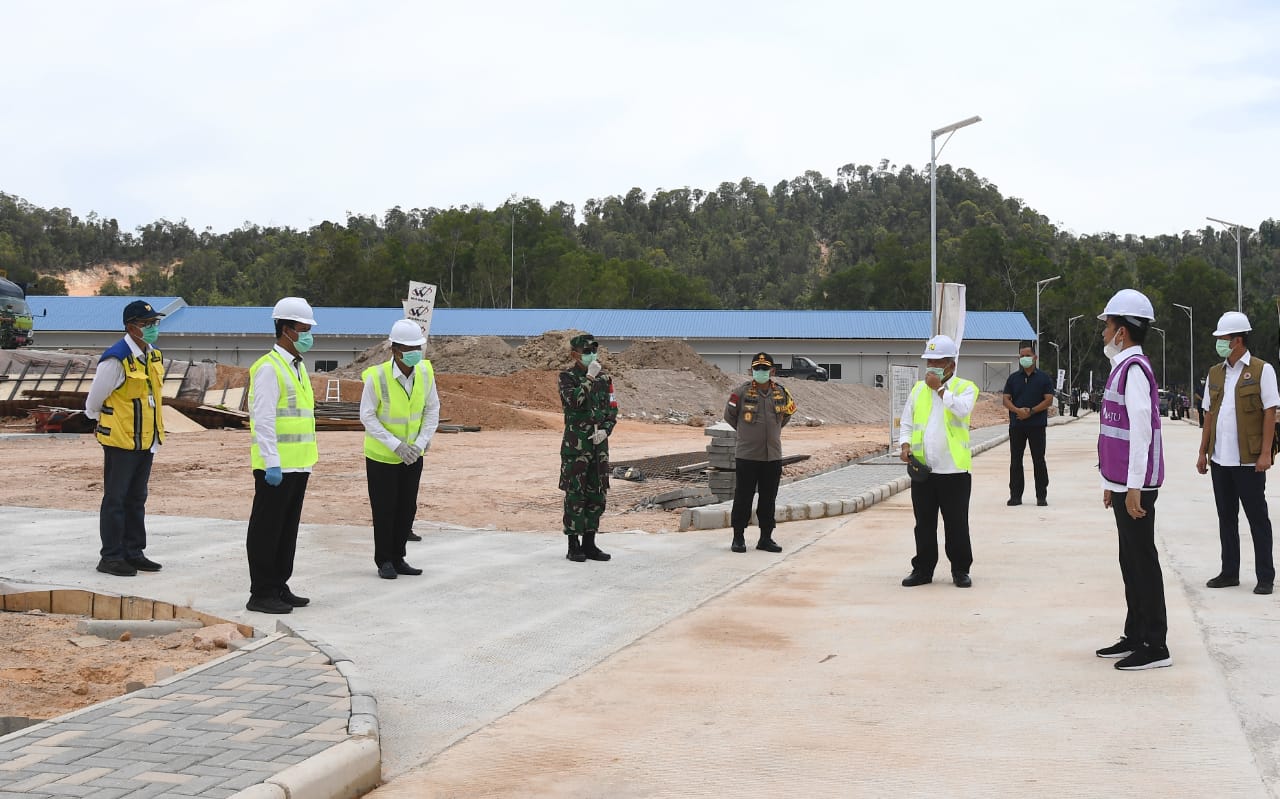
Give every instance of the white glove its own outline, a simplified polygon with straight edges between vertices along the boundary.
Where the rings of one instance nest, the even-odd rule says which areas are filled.
[[[593,433],[590,438],[593,444],[598,445],[602,443],[607,438],[608,434],[606,431],[597,428]]]
[[[395,453],[405,465],[411,465],[420,459],[420,454],[410,445],[406,443],[401,443],[395,449]]]
[[[588,377],[594,379],[601,373],[602,367],[599,361],[593,361],[587,368],[586,370]]]

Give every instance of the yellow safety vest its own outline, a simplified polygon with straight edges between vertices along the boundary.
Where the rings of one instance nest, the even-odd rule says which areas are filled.
[[[274,349],[255,362],[251,368],[248,403],[252,409],[255,388],[254,381],[260,367],[265,363],[270,363],[274,369],[280,388],[275,423],[277,449],[280,459],[280,467],[284,470],[297,470],[309,468],[319,460],[314,417],[315,401],[311,383],[304,366],[301,366],[301,379],[286,358]],[[254,435],[251,447],[251,463],[254,470],[267,468]],[[255,429],[255,421],[251,414],[250,421],[251,435]]]
[[[972,411],[960,420],[943,410],[943,414],[946,437],[950,454],[957,467],[965,471],[971,471],[971,455],[969,447],[970,434],[969,430]],[[917,458],[926,463],[924,445],[924,433],[930,417],[935,396],[935,392],[921,381],[917,386],[923,386],[922,390],[917,390],[912,412],[911,437],[910,450]],[[958,394],[973,388],[976,395],[976,384],[953,375],[946,385],[947,390]]]
[[[412,393],[406,393],[394,373],[399,370],[393,359],[365,370],[361,375],[366,383],[373,382],[377,399],[376,417],[389,432],[404,443],[414,443],[421,429],[425,407],[434,379],[433,367],[429,360],[424,360],[415,366]],[[400,457],[367,431],[364,440],[364,454],[370,459],[384,463],[401,463]]]
[[[130,355],[121,359],[124,376],[122,384],[109,395],[102,405],[95,433],[97,440],[103,445],[128,450],[139,451],[151,449],[157,439],[162,443],[164,439],[161,396],[164,373],[162,356],[159,350],[151,349],[144,360]]]

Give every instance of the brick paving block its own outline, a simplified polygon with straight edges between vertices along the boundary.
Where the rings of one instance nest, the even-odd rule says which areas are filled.
[[[88,615],[92,614],[93,598],[92,592],[82,590],[64,589],[58,589],[51,592],[51,613],[66,615]]]
[[[807,517],[810,519],[816,519],[821,518],[827,515],[827,503],[819,501],[817,502],[809,502]]]
[[[128,794],[127,789],[119,788],[108,788],[100,787],[92,793],[86,794],[85,799],[120,799]]]
[[[94,593],[93,600],[92,616],[96,619],[121,619],[121,597]]]
[[[52,601],[51,592],[46,590],[2,595],[4,611],[13,612],[25,612],[31,610],[40,610],[47,613],[52,611]]]
[[[153,618],[154,601],[136,596],[123,596],[121,600],[121,618],[128,620],[149,620]]]

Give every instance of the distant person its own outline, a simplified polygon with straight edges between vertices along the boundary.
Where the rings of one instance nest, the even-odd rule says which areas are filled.
[[[1082,409],[1088,411],[1090,407],[1090,396],[1088,390],[1081,392],[1081,405]]]
[[[1034,350],[1030,345],[1019,349],[1019,370],[1009,376],[1003,389],[1003,405],[1009,412],[1010,477],[1008,506],[1021,505],[1025,482],[1023,467],[1023,453],[1029,444],[1032,459],[1035,491],[1038,506],[1047,506],[1047,488],[1049,480],[1045,456],[1048,410],[1053,404],[1054,385],[1048,374],[1037,368]]]
[[[440,404],[431,362],[424,359],[422,348],[426,341],[421,327],[414,321],[402,318],[393,324],[389,337],[391,358],[362,372],[364,383],[360,407],[360,419],[365,428],[364,447],[367,484],[374,530],[374,561],[381,579],[395,579],[400,575],[420,575],[423,571],[406,563],[406,546],[415,520],[424,457],[439,424]]]
[[[1112,510],[1117,525],[1119,558],[1127,606],[1123,637],[1115,644],[1095,651],[1100,658],[1120,658],[1114,667],[1121,670],[1140,670],[1171,666],[1173,662],[1166,644],[1167,620],[1163,582],[1154,536],[1155,506],[1164,471],[1159,402],[1153,369],[1141,346],[1155,317],[1149,298],[1134,289],[1122,289],[1112,297],[1098,318],[1106,322],[1103,332],[1104,352],[1113,365],[1101,399],[1098,449],[1104,507]]]
[[[1063,418],[1066,414],[1066,405],[1068,400],[1066,392],[1062,391],[1055,392],[1058,405],[1058,416]]]
[[[768,353],[760,352],[753,357],[751,364],[752,379],[736,388],[730,395],[724,410],[724,420],[737,431],[735,458],[735,491],[731,514],[733,533],[731,552],[746,552],[745,531],[750,521],[752,501],[756,500],[756,518],[760,533],[755,549],[776,553],[783,549],[771,537],[776,526],[775,505],[782,472],[781,432],[796,412],[796,404],[789,390],[774,380],[775,362]]]
[[[937,527],[940,512],[944,523],[945,552],[949,561],[954,585],[963,588],[972,587],[970,572],[973,558],[969,530],[969,505],[972,487],[970,440],[970,419],[978,397],[977,385],[955,375],[958,348],[953,340],[944,334],[928,339],[922,359],[927,361],[925,379],[914,384],[902,410],[899,437],[901,461],[908,462],[913,457],[927,466],[930,471],[923,481],[911,481],[911,498],[915,521],[914,529],[916,553],[911,562],[912,570],[902,582],[902,586],[910,587],[931,583],[938,560]]]
[[[564,415],[564,433],[562,438],[559,488],[565,492],[563,522],[563,529],[568,541],[567,559],[577,562],[610,560],[612,556],[598,548],[596,540],[609,486],[609,452],[608,439],[616,424],[617,404],[611,379],[603,371],[598,358],[599,344],[591,334],[585,333],[570,339],[573,366],[559,373],[559,392]]]
[[[1070,414],[1072,418],[1078,418],[1078,413],[1080,405],[1080,393],[1078,389],[1074,389],[1071,393],[1070,398]]]
[[[1184,415],[1189,415],[1189,411],[1193,400],[1197,410],[1198,418],[1198,426],[1203,429],[1205,420],[1205,409],[1203,405],[1203,388],[1199,393],[1195,393],[1191,396],[1184,397]]]
[[[1239,586],[1240,555],[1239,514],[1242,506],[1251,529],[1257,582],[1252,593],[1271,595],[1275,576],[1272,529],[1266,497],[1266,473],[1271,466],[1276,416],[1280,401],[1275,368],[1248,352],[1248,342],[1251,325],[1245,314],[1233,311],[1222,314],[1214,331],[1217,354],[1225,360],[1212,366],[1208,374],[1203,409],[1209,424],[1203,427],[1196,469],[1200,474],[1211,473],[1221,544],[1221,572],[1205,584],[1211,588]]]
[[[251,434],[251,455],[255,492],[248,526],[246,545],[251,584],[247,610],[273,614],[285,614],[310,603],[308,598],[293,594],[288,584],[293,572],[299,524],[308,480],[318,456],[314,413],[315,403],[312,385],[302,357],[313,346],[312,327],[316,324],[311,306],[303,298],[287,297],[276,303],[272,315],[277,344],[270,351],[251,366],[248,396]]]
[[[128,302],[122,315],[125,336],[101,354],[86,400],[85,415],[96,422],[95,437],[102,446],[104,459],[103,496],[100,508],[100,559],[96,571],[115,576],[135,576],[138,571],[159,572],[162,565],[146,557],[145,507],[154,455],[163,442],[162,391],[164,372],[162,353],[152,346],[158,337],[158,321],[164,316],[143,300]]]
[[[1182,395],[1178,393],[1174,393],[1170,395],[1169,404],[1169,411],[1170,419],[1176,421],[1182,416]]]

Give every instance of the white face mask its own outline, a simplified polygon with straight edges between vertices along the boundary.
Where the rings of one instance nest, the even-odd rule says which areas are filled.
[[[1108,360],[1114,360],[1117,355],[1123,350],[1122,346],[1116,343],[1115,339],[1118,338],[1118,334],[1110,341],[1104,345],[1103,350],[1104,356],[1108,358]]]

